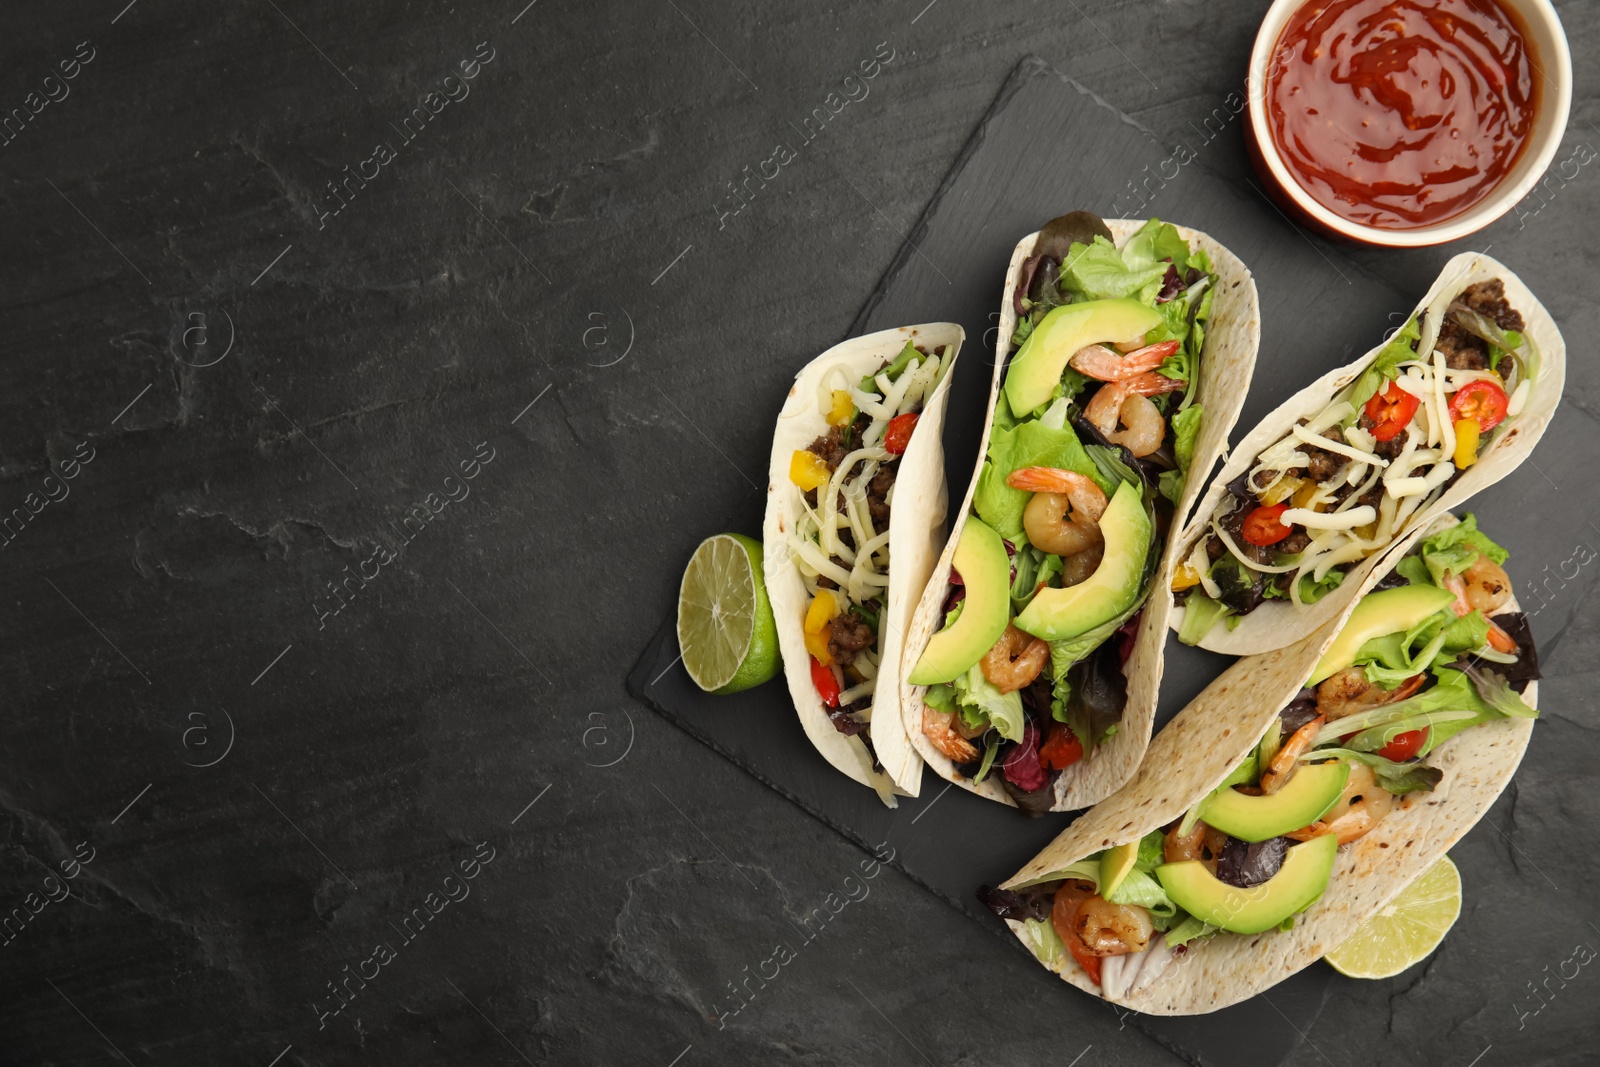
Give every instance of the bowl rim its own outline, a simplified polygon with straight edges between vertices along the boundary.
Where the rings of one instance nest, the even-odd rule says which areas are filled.
[[[1270,57],[1290,16],[1313,0],[1275,0],[1264,16],[1252,47],[1247,78],[1250,128],[1261,158],[1279,189],[1307,216],[1325,230],[1365,244],[1401,248],[1431,247],[1466,237],[1497,221],[1519,203],[1542,179],[1561,146],[1570,116],[1573,74],[1569,42],[1551,0],[1499,0],[1529,23],[1530,36],[1537,22],[1555,44],[1554,56],[1542,55],[1545,89],[1541,111],[1529,140],[1541,138],[1522,177],[1514,182],[1501,181],[1484,199],[1459,216],[1441,223],[1408,230],[1387,230],[1348,220],[1325,207],[1307,192],[1285,166],[1268,127],[1264,79]]]

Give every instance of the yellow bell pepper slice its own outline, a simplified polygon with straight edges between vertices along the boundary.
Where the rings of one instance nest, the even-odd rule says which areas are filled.
[[[1477,458],[1481,432],[1479,421],[1473,418],[1455,420],[1453,426],[1456,439],[1454,462],[1457,469],[1464,469],[1471,466]]]
[[[846,426],[854,421],[856,410],[848,390],[833,390],[831,396],[831,407],[825,418],[828,425],[838,427]]]
[[[1200,573],[1186,562],[1176,568],[1171,585],[1172,592],[1179,592],[1200,584]]]
[[[821,633],[829,621],[840,613],[841,607],[835,591],[824,589],[819,591],[809,606],[802,626],[806,633]]]
[[[792,455],[789,472],[791,482],[804,491],[812,491],[828,483],[832,473],[823,459],[814,453],[807,450],[796,450]]]

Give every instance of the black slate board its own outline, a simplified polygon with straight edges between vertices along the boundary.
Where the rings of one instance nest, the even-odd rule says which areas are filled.
[[[1294,227],[1255,185],[1223,178],[1206,168],[1206,151],[1225,152],[1236,139],[1207,124],[1180,154],[1159,144],[1148,131],[1039,59],[1029,58],[1014,71],[850,333],[934,320],[961,321],[969,334],[954,380],[945,436],[947,478],[956,501],[972,475],[992,364],[995,321],[1006,264],[1016,240],[1062,211],[1083,207],[1108,217],[1160,216],[1209,233],[1251,266],[1261,297],[1263,336],[1255,377],[1233,440],[1304,383],[1368,350],[1421,293],[1400,292],[1365,273],[1338,250]],[[1019,969],[1035,964],[973,896],[975,887],[1010,876],[1072,819],[1066,814],[1033,821],[926,774],[920,799],[903,799],[894,812],[826,764],[805,739],[780,680],[736,696],[707,699],[677,666],[674,619],[667,619],[627,679],[632,694],[854,842],[869,849],[886,841],[895,849],[894,867],[994,930],[1016,949]],[[1277,1065],[1287,1058],[1314,1021],[1336,976],[1320,962],[1249,1002],[1206,1016],[1187,1018],[1128,1017],[1131,1024],[1195,1064]],[[1561,559],[1564,525],[1540,521],[1560,506],[1557,484],[1580,484],[1579,472],[1600,462],[1600,439],[1587,415],[1565,411],[1525,471],[1473,502],[1493,519],[1491,529],[1525,559]],[[1226,659],[1169,641],[1157,726],[1166,722],[1226,666]],[[1542,645],[1554,644],[1579,597],[1567,597],[1533,622]],[[764,498],[750,492],[732,517],[742,529],[759,530]],[[1085,996],[1063,990],[1063,1013],[1105,1010]]]

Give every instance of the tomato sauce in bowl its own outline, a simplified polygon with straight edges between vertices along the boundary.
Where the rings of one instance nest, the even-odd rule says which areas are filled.
[[[1532,44],[1516,16],[1496,0],[1312,0],[1285,23],[1269,62],[1265,86],[1268,126],[1273,145],[1290,175],[1314,201],[1345,220],[1381,230],[1409,230],[1432,226],[1463,214],[1485,199],[1518,162],[1538,115],[1541,76]]]

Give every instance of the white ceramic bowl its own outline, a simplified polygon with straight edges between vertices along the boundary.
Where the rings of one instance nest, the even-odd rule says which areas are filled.
[[[1254,160],[1280,199],[1298,210],[1300,217],[1326,232],[1362,243],[1388,247],[1423,247],[1449,242],[1474,233],[1504,215],[1535,187],[1559,149],[1569,116],[1572,87],[1572,70],[1569,46],[1558,16],[1549,0],[1499,0],[1522,18],[1543,81],[1541,97],[1529,140],[1516,165],[1487,196],[1464,213],[1434,225],[1405,230],[1378,229],[1342,218],[1312,198],[1285,167],[1274,143],[1269,126],[1265,93],[1268,65],[1282,31],[1293,14],[1311,0],[1276,0],[1265,16],[1253,46],[1248,77],[1250,133]]]

